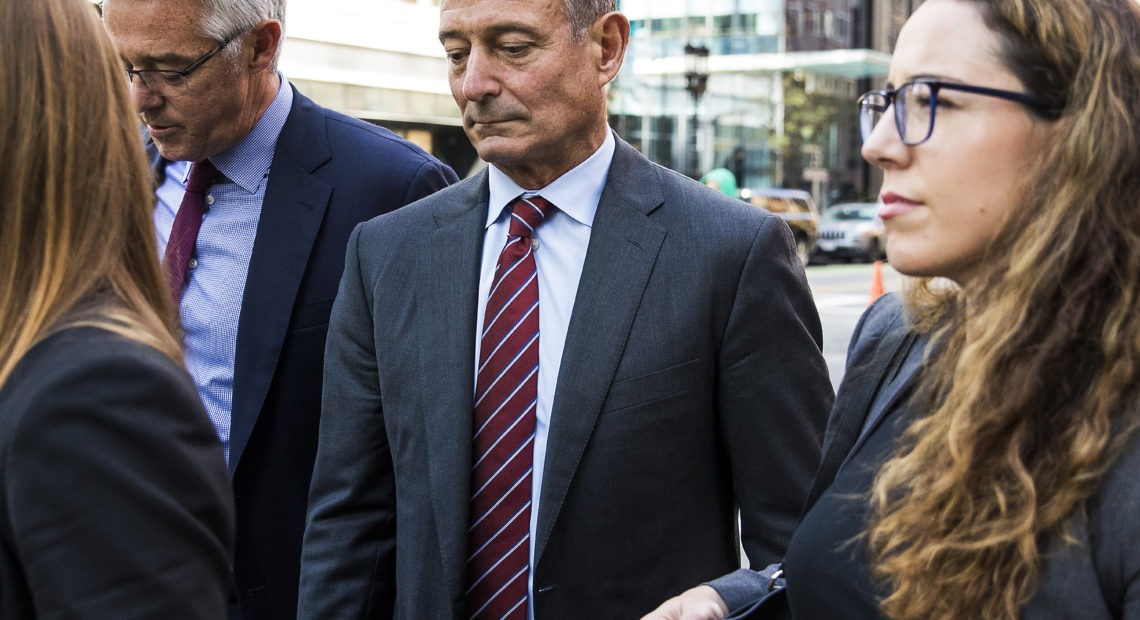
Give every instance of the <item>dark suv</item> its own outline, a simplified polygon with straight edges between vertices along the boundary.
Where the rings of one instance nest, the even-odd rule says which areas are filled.
[[[757,190],[743,189],[740,196],[752,205],[764,208],[785,220],[789,225],[795,239],[797,255],[805,266],[809,263],[810,257],[816,245],[819,214],[817,205],[811,194],[802,190],[778,188],[766,188]]]

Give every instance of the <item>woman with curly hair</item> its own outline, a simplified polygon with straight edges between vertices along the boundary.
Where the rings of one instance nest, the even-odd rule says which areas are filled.
[[[927,0],[900,32],[886,88],[860,98],[865,158],[884,171],[880,212],[888,230],[887,251],[895,268],[912,277],[904,301],[889,295],[870,307],[856,329],[832,418],[859,417],[846,458],[791,540],[784,567],[791,613],[798,618],[1140,618],[1140,256],[1140,6],[1133,0]],[[755,574],[740,571],[670,601],[673,618],[722,617],[768,585]]]
[[[172,303],[158,263],[152,219],[154,196],[123,64],[88,0],[0,0],[0,319],[0,618],[225,618],[230,592],[234,519],[231,492],[220,445],[183,364]]]

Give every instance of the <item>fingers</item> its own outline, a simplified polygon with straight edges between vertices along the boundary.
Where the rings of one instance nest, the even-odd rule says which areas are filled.
[[[702,585],[691,589],[662,603],[659,607],[641,618],[641,620],[720,620],[726,617],[729,610],[724,602],[714,589],[708,586]]]

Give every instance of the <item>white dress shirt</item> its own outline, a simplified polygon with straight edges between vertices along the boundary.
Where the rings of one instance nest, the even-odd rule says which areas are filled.
[[[533,453],[532,498],[530,521],[530,564],[534,566],[534,546],[549,424],[566,336],[595,216],[615,149],[615,138],[608,130],[603,144],[586,160],[540,190],[525,190],[492,164],[489,168],[489,203],[480,273],[475,356],[477,369],[485,308],[498,258],[507,240],[509,217],[506,208],[519,195],[540,195],[557,207],[536,230],[538,249],[534,252],[539,284],[539,361],[537,395],[536,430]],[[533,618],[533,569],[528,586],[528,617]]]

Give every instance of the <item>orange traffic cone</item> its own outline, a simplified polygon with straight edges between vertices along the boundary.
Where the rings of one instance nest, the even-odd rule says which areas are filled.
[[[882,260],[876,260],[873,265],[872,279],[871,283],[869,304],[874,302],[877,299],[884,294],[884,290],[882,278]]]

